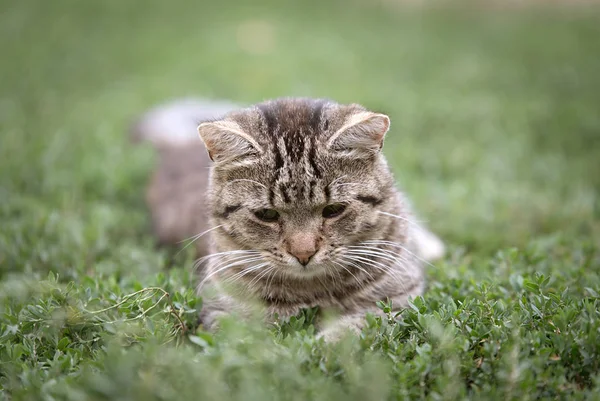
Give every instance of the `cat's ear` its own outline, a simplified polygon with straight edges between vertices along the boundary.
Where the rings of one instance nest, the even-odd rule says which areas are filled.
[[[247,155],[255,154],[259,154],[263,151],[260,145],[236,123],[232,121],[222,120],[214,122],[206,122],[199,125],[198,130],[200,136],[208,152],[210,159],[215,162],[220,162],[231,161]]]
[[[390,124],[390,120],[387,115],[365,111],[361,111],[347,117],[342,127],[335,132],[327,142],[327,147],[331,150],[356,154],[371,154],[379,152],[382,148],[385,135],[389,129]]]

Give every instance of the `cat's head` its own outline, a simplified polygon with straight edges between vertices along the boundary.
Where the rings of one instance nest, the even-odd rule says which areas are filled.
[[[208,200],[211,209],[213,224],[222,226],[213,233],[220,251],[239,249],[255,250],[260,253],[260,260],[295,277],[308,277],[326,273],[341,267],[343,257],[338,250],[369,239],[382,238],[390,229],[390,218],[379,212],[394,211],[397,201],[393,178],[381,153],[384,138],[391,122],[386,115],[371,112],[358,105],[341,105],[330,101],[292,98],[270,101],[228,114],[224,119],[201,124],[198,131],[213,162]]]

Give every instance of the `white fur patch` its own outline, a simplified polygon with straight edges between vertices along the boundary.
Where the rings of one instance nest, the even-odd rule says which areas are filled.
[[[229,102],[200,99],[185,99],[160,105],[150,110],[139,118],[132,128],[132,136],[135,141],[148,141],[158,146],[166,145],[175,146],[185,145],[189,143],[198,141],[197,130],[198,124],[203,121],[219,118],[229,112],[241,107]]]
[[[416,226],[413,231],[412,234],[420,257],[429,262],[437,260],[445,256],[446,248],[441,239],[431,232],[420,226]]]

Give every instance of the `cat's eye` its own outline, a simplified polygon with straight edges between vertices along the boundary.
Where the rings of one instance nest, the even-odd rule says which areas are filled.
[[[267,222],[274,222],[278,220],[279,218],[279,214],[276,210],[272,209],[260,209],[262,210],[255,211],[254,214],[258,219]]]
[[[326,206],[323,210],[321,215],[325,218],[332,218],[336,217],[340,215],[345,211],[346,207],[346,205],[339,203],[334,203],[336,204],[331,204]]]

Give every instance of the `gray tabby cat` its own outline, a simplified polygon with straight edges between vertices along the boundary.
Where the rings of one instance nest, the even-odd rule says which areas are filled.
[[[136,127],[136,136],[152,140],[161,151],[161,163],[149,188],[148,199],[156,232],[163,242],[172,242],[207,233],[210,241],[198,237],[198,252],[203,255],[199,290],[205,299],[200,320],[206,328],[214,328],[220,316],[231,313],[248,314],[253,300],[259,300],[269,318],[276,314],[284,318],[296,314],[303,308],[318,306],[321,310],[334,312],[339,318],[321,327],[321,334],[327,339],[337,338],[344,328],[361,329],[366,311],[377,313],[376,301],[390,299],[396,308],[406,307],[408,298],[422,294],[424,288],[423,261],[442,257],[445,248],[439,239],[417,224],[407,201],[398,189],[381,150],[391,122],[387,116],[369,111],[359,105],[342,105],[326,100],[287,98],[261,103],[247,108],[233,109],[222,117],[201,123],[197,129],[206,150],[175,132],[180,127],[182,132],[211,114],[221,114],[229,105],[179,104],[149,112]]]

